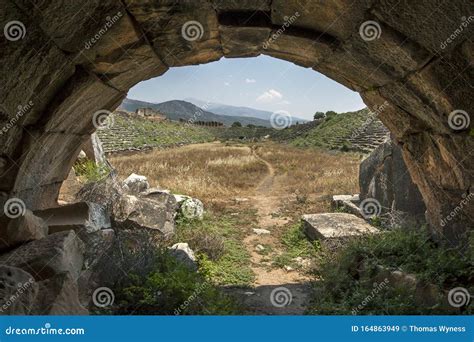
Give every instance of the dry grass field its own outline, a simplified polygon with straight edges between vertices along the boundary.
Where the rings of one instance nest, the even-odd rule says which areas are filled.
[[[332,194],[358,193],[358,165],[360,161],[357,156],[345,153],[334,153],[313,149],[303,149],[277,144],[268,143],[252,146],[215,143],[206,143],[130,155],[115,156],[110,158],[110,162],[118,170],[120,178],[124,178],[133,172],[147,176],[151,185],[169,189],[175,193],[185,194],[199,198],[206,204],[210,205],[221,202],[228,202],[237,197],[249,196],[269,172],[268,167],[261,159],[263,159],[274,167],[276,192],[283,196],[297,197],[300,202],[317,198],[326,198]]]
[[[199,198],[207,205],[215,202],[237,196],[252,189],[267,172],[266,166],[253,155],[251,149],[246,146],[228,146],[216,143],[207,144],[199,144],[164,150],[155,150],[151,152],[110,158],[110,162],[118,170],[120,178],[124,178],[133,172],[147,176],[151,185],[169,189],[174,193],[184,194]]]

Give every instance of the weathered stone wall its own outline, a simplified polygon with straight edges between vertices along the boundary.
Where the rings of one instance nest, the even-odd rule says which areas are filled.
[[[287,60],[318,71],[350,88],[360,92],[367,105],[374,110],[381,108],[378,115],[402,147],[405,161],[427,204],[429,222],[438,234],[454,240],[474,224],[474,202],[470,204],[443,227],[440,223],[458,204],[466,193],[472,193],[474,140],[470,132],[472,123],[455,130],[449,124],[449,114],[459,110],[469,115],[473,108],[472,86],[474,82],[473,56],[474,6],[473,1],[347,0],[321,1],[299,0],[259,0],[247,1],[215,0],[177,1],[91,0],[67,2],[53,0],[40,3],[22,0],[1,0],[0,22],[4,28],[12,22],[20,21],[24,28],[17,37],[0,37],[0,127],[6,127],[0,136],[0,189],[3,198],[19,197],[29,209],[41,209],[55,205],[58,191],[83,143],[95,129],[95,113],[99,110],[113,110],[121,101],[130,87],[140,81],[163,74],[169,67],[211,62],[225,57],[248,57],[264,54]],[[375,36],[363,30],[369,21],[375,29]]]
[[[359,179],[360,193],[360,201],[368,201],[375,200],[375,205],[385,219],[392,225],[396,225],[401,224],[408,220],[407,224],[417,224],[424,221],[426,207],[417,186],[413,182],[402,157],[401,148],[388,138],[384,143],[378,146],[360,165]]]

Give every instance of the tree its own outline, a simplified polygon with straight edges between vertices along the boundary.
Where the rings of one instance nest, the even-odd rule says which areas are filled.
[[[242,127],[242,124],[240,122],[236,121],[237,122],[232,123],[231,127]]]
[[[322,112],[316,112],[314,115],[314,120],[316,120],[323,119],[325,116],[326,115]]]

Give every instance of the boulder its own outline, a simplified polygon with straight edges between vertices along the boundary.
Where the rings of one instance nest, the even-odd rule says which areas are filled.
[[[112,246],[114,242],[115,238],[115,231],[112,229],[102,229],[96,232],[79,234],[79,236],[85,247],[84,252],[84,269],[89,269],[93,268],[100,260],[103,255],[107,253]]]
[[[34,214],[45,220],[49,228],[50,233],[52,233],[74,229],[77,232],[85,232],[89,233],[97,231],[103,228],[110,228],[111,226],[110,217],[105,207],[99,204],[88,202],[79,202],[77,203],[69,204],[54,208],[37,211]]]
[[[319,239],[323,240],[326,239],[342,238],[377,233],[378,229],[372,226],[362,219],[354,215],[345,213],[324,213],[322,214],[310,214],[302,216],[303,226],[303,230],[307,237],[312,240]]]
[[[37,298],[33,304],[32,313],[36,315],[88,315],[88,310],[83,307],[79,301],[78,292],[78,286],[75,278],[70,272],[63,272],[57,274],[54,276],[38,283],[39,289]]]
[[[140,197],[145,198],[152,200],[154,200],[160,202],[164,202],[172,200],[174,202],[176,202],[174,196],[172,196],[170,191],[168,190],[154,187],[148,189],[144,191],[140,194]]]
[[[28,272],[38,281],[44,280],[63,272],[70,272],[73,277],[77,280],[83,265],[83,255],[84,247],[82,242],[72,230],[52,234],[42,239],[29,242],[16,249],[4,254],[0,256],[0,265],[6,265],[20,268]]]
[[[193,271],[197,270],[196,258],[193,251],[189,246],[188,243],[177,243],[168,249],[171,256],[188,268]]]
[[[124,195],[124,191],[122,183],[112,174],[110,176],[102,180],[85,184],[76,194],[76,201],[80,201],[96,203],[106,207],[107,211],[113,215],[115,210],[115,206],[119,203],[120,198]]]
[[[183,195],[174,195],[174,197],[179,206],[181,214],[185,217],[191,219],[202,219],[204,214],[204,205],[199,199],[193,198],[189,196]]]
[[[19,268],[2,265],[0,268],[0,314],[5,315],[25,315],[30,313],[35,299],[38,293],[38,286],[31,274]]]
[[[156,188],[147,188],[138,193],[131,193],[127,192],[124,184],[119,182],[113,177],[109,177],[102,181],[85,185],[78,193],[77,198],[98,203],[106,207],[111,214],[114,228],[127,229],[145,228],[166,234],[174,233],[174,218],[178,207],[174,196],[169,191]]]
[[[404,215],[417,220],[423,220],[424,215],[426,208],[421,195],[416,184],[413,183],[406,165],[403,159],[400,147],[389,139],[378,147],[361,163],[359,175],[360,195],[361,201],[368,199],[375,199],[380,203],[382,215],[386,213],[394,213],[399,219]]]
[[[121,250],[117,249],[116,232],[112,229],[103,229],[93,233],[84,234],[81,238],[85,245],[84,262],[84,266],[78,281],[80,302],[84,307],[88,307],[90,303],[92,292],[97,288],[104,285],[111,286],[126,272],[121,262]]]
[[[71,168],[66,179],[64,180],[59,194],[58,201],[58,205],[63,205],[69,203],[75,202],[75,196],[82,187],[82,183],[78,178],[75,172],[74,168]]]
[[[174,218],[176,211],[176,202],[171,194],[166,195],[162,194],[156,196],[150,195],[143,197],[138,197],[131,195],[125,195],[120,198],[118,206],[114,213],[114,221],[117,226],[122,229],[150,229],[158,231],[165,235],[173,234],[174,230]]]
[[[150,187],[146,176],[140,175],[138,175],[134,173],[131,174],[131,175],[126,178],[123,182],[123,186],[125,190],[131,194],[138,194],[145,191]]]
[[[26,209],[24,215],[18,217],[13,219],[8,223],[7,230],[7,241],[8,245],[12,246],[26,242],[42,239],[48,235],[48,227],[46,223],[43,219],[39,217],[34,215],[29,209]]]

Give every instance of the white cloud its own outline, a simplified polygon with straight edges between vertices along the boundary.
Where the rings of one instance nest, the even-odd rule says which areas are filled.
[[[224,85],[226,86],[230,86],[230,83],[229,82],[225,82]]]
[[[258,97],[257,97],[256,101],[262,103],[268,103],[273,102],[273,101],[282,99],[283,95],[277,91],[273,89],[269,89],[271,90],[266,91]]]
[[[282,105],[287,105],[291,104],[291,102],[287,100],[283,100],[277,104]]]
[[[253,79],[246,78],[245,82],[248,83],[256,83],[256,81],[257,80]]]

